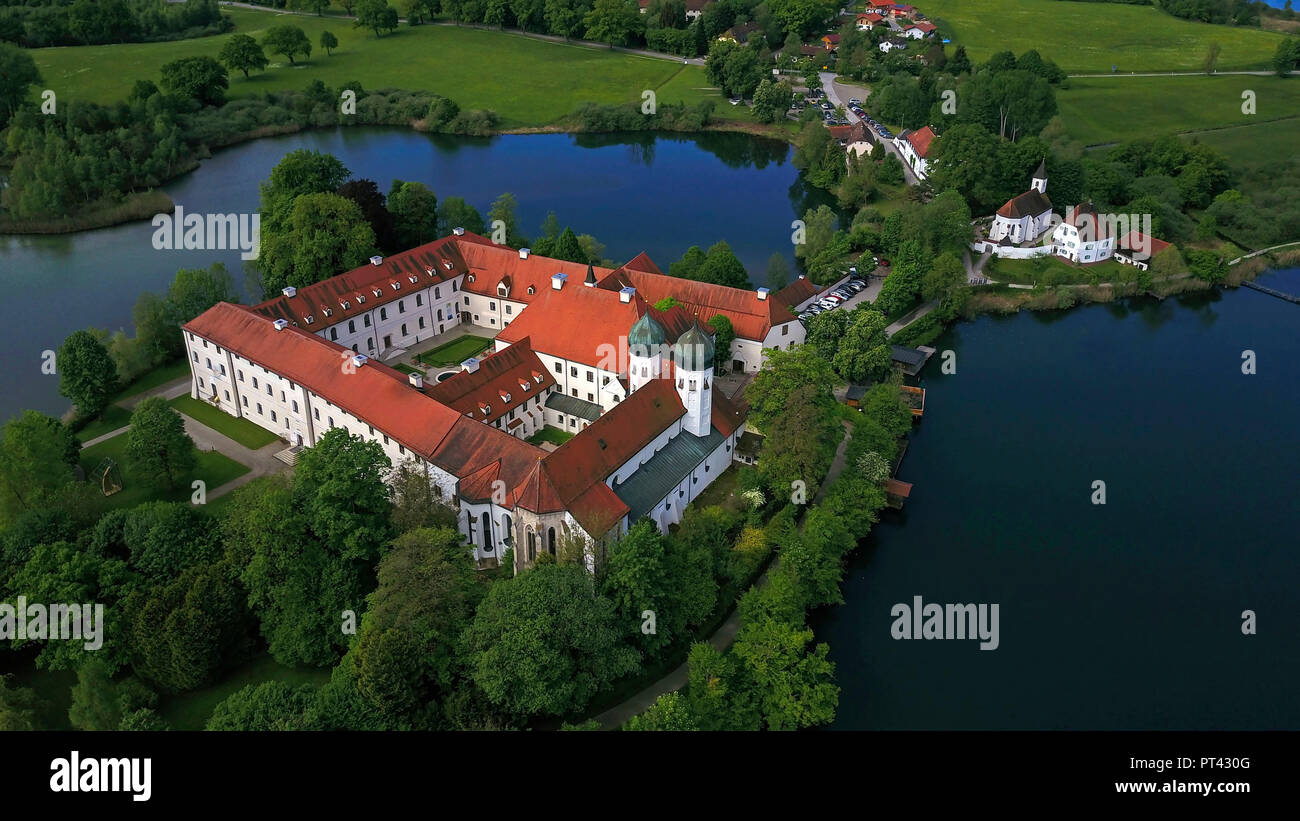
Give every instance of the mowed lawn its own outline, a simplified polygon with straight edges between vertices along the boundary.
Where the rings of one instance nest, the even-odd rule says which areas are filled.
[[[311,57],[292,67],[284,57],[267,53],[272,66],[245,79],[239,71],[231,74],[229,94],[231,98],[282,90],[300,90],[317,79],[334,88],[356,79],[368,89],[395,88],[432,91],[454,99],[462,108],[495,109],[506,128],[548,125],[571,113],[581,102],[640,103],[645,90],[656,90],[660,103],[722,99],[715,89],[709,89],[702,67],[572,44],[554,43],[507,33],[441,25],[402,27],[378,39],[372,31],[354,28],[350,20],[238,9],[223,9],[237,22],[235,31],[227,35],[161,43],[37,49],[31,52],[47,86],[61,98],[107,103],[125,98],[138,78],[159,82],[161,65],[182,57],[203,55],[216,57],[225,41],[238,32],[260,40],[271,25],[290,24],[303,28],[314,47]],[[329,57],[318,47],[321,31],[333,31],[341,45]],[[739,112],[717,112],[724,116],[739,116]]]
[[[1110,72],[1113,64],[1121,72],[1199,70],[1211,42],[1221,45],[1218,69],[1267,69],[1282,34],[1255,29],[1197,23],[1176,18],[1150,6],[1134,6],[1109,3],[1043,0],[923,0],[916,5],[956,43],[965,45],[970,58],[978,63],[997,51],[1011,50],[1018,54],[1033,48],[1071,73]]]
[[[1142,77],[1072,78],[1066,88],[1056,92],[1059,109],[1071,136],[1088,145],[1092,145],[1231,126],[1246,125],[1286,117],[1300,116],[1300,81],[1272,76],[1234,75],[1204,76]],[[1246,90],[1254,93],[1255,114],[1243,113],[1243,94]]]
[[[81,450],[81,464],[89,480],[98,487],[100,478],[95,471],[106,456],[117,462],[124,488],[105,500],[111,508],[126,508],[150,501],[190,501],[193,490],[192,485],[193,480],[204,480],[208,493],[250,471],[248,467],[215,451],[198,451],[195,469],[178,479],[173,489],[155,488],[134,476],[125,454],[128,434],[124,433]]]
[[[416,359],[422,363],[435,367],[457,365],[469,358],[477,355],[491,347],[493,343],[492,338],[478,336],[471,334],[465,334],[455,339],[417,355]]]

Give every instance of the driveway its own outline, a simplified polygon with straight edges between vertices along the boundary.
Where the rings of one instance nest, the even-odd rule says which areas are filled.
[[[843,106],[846,118],[852,123],[862,122],[860,118],[848,109],[847,101],[841,99],[835,86],[836,73],[831,72],[819,72],[823,90],[828,101],[835,107]],[[876,141],[885,146],[886,151],[898,158],[902,167],[906,183],[912,186],[917,185],[919,181],[892,141],[883,139],[872,128],[872,134]]]

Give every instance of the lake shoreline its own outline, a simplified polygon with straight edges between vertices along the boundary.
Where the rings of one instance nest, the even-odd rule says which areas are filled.
[[[207,146],[198,159],[182,168],[153,190],[130,192],[123,202],[93,205],[75,216],[51,219],[13,220],[0,218],[0,236],[34,236],[58,234],[76,234],[150,219],[158,213],[170,213],[174,207],[173,198],[161,187],[197,169],[217,151],[249,143],[264,138],[351,127],[374,128],[374,123],[338,123],[318,126],[263,126],[240,135],[219,145]],[[505,136],[548,134],[568,134],[572,135],[662,133],[689,135],[707,133],[736,133],[793,144],[793,136],[778,127],[739,121],[717,120],[696,131],[663,131],[659,129],[609,132],[584,130],[565,124],[497,129],[483,139]],[[408,123],[407,128],[418,133],[435,134],[418,120]]]

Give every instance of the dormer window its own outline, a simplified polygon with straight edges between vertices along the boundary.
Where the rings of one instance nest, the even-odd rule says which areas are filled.
[[[309,315],[305,317],[305,322],[310,325],[314,323],[314,315]]]
[[[511,400],[511,394],[507,392],[500,392],[499,394],[504,402],[509,403]]]
[[[543,380],[543,378],[541,374],[535,374],[534,376],[534,380],[540,385]]]
[[[327,307],[323,309],[323,311],[325,316],[328,317],[332,316],[332,309]]]
[[[400,282],[394,281],[389,283],[394,291],[400,290]]]
[[[508,295],[508,289],[503,285],[499,285],[497,290],[499,295],[500,296],[504,297]]]
[[[414,275],[411,275],[408,279],[410,283],[414,284],[418,283],[418,276]]]
[[[358,294],[356,298],[359,304],[364,304],[366,297],[363,295]]]
[[[340,302],[341,308],[346,311],[350,309],[350,302],[346,300]]]
[[[445,269],[449,270],[453,270],[453,264],[449,259],[443,262]]]
[[[470,274],[468,277],[468,281],[471,283],[475,282],[475,278],[476,279],[474,274]]]
[[[535,286],[530,285],[527,289],[527,293],[531,295],[531,294],[535,294],[536,290]]]
[[[376,298],[382,297],[382,290],[379,288],[375,288],[371,290],[373,294]]]

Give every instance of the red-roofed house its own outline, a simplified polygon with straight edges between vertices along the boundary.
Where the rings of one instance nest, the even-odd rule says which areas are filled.
[[[877,25],[881,25],[885,23],[885,19],[883,15],[875,12],[867,12],[856,15],[856,26],[859,31],[868,31],[874,29]]]
[[[929,125],[915,131],[907,130],[894,139],[894,143],[900,154],[912,169],[918,179],[923,179],[927,176],[928,168],[928,159],[932,142],[936,136]]]
[[[1115,226],[1095,209],[1093,203],[1089,202],[1068,208],[1064,219],[1054,230],[1052,239],[1057,255],[1077,263],[1094,263],[1108,260],[1115,249],[1116,235]]]
[[[931,35],[936,30],[936,26],[928,22],[922,21],[905,26],[903,30],[905,37],[918,40]]]
[[[1120,239],[1113,255],[1116,260],[1124,264],[1130,264],[1142,270],[1147,270],[1150,260],[1169,247],[1170,243],[1153,237],[1139,230],[1134,229]]]

